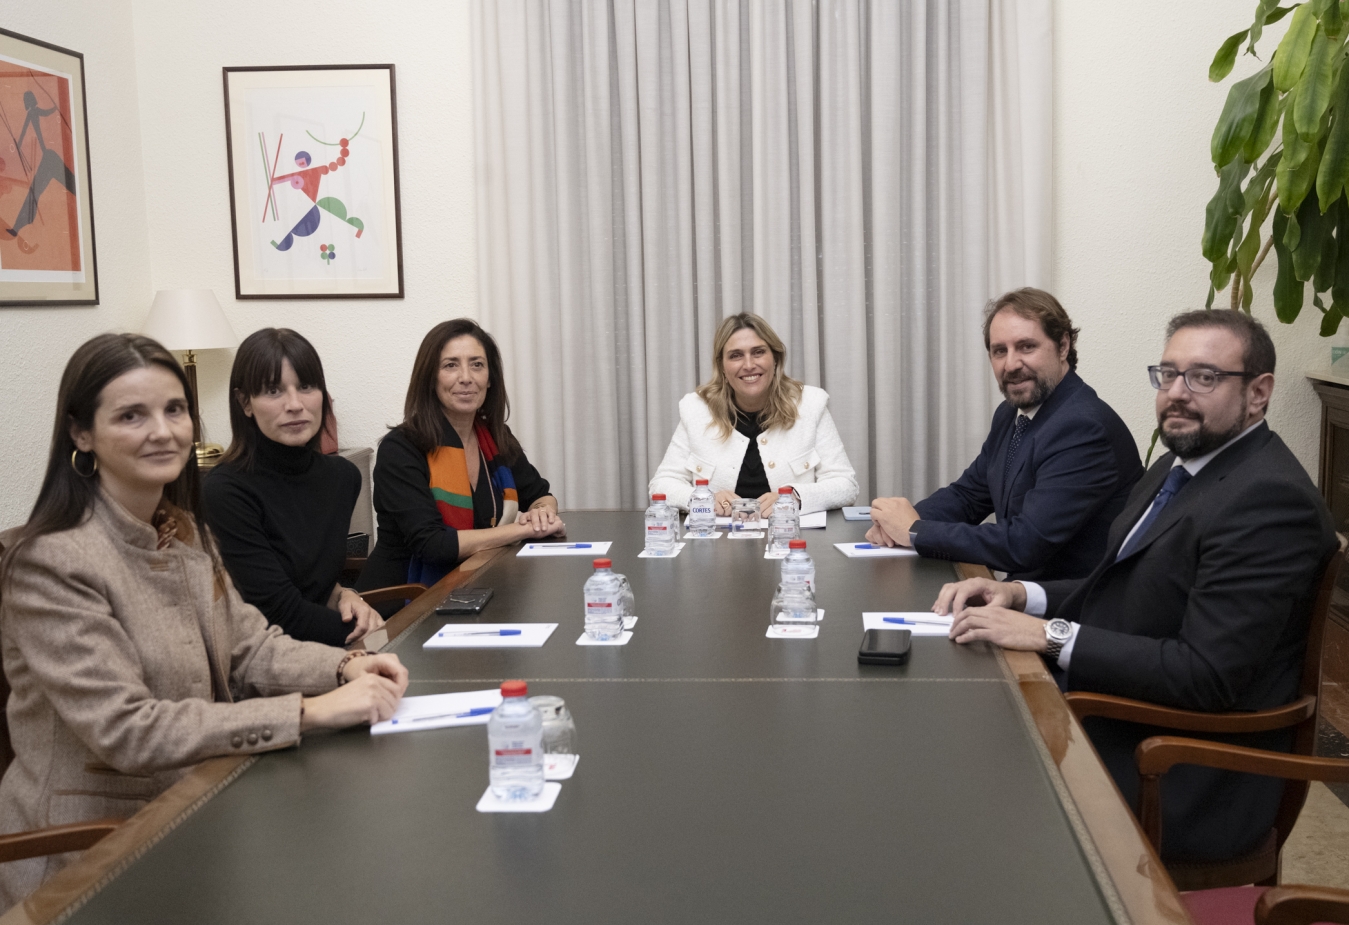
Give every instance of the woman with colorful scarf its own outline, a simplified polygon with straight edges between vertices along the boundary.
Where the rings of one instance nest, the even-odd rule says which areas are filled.
[[[378,539],[356,586],[362,590],[409,582],[432,584],[472,553],[528,539],[534,540],[566,533],[548,483],[531,464],[505,422],[509,412],[500,352],[491,336],[470,319],[457,319],[439,324],[428,333],[419,348],[405,402],[404,420],[380,442],[374,472],[374,503],[378,520]]]

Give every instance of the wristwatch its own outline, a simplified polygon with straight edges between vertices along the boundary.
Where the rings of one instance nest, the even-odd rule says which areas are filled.
[[[1072,636],[1072,630],[1070,622],[1059,617],[1046,622],[1044,628],[1047,644],[1045,654],[1052,662],[1057,660],[1064,646]]]

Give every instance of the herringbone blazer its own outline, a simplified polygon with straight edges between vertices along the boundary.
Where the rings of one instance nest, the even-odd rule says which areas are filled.
[[[160,550],[157,531],[102,494],[85,521],[73,529],[40,537],[20,550],[0,600],[0,647],[10,688],[7,717],[15,757],[0,782],[0,832],[13,832],[104,817],[129,817],[204,758],[282,749],[298,743],[302,697],[334,689],[343,649],[291,639],[240,598],[223,569],[217,570],[201,547],[190,515],[173,511],[178,530]],[[0,865],[0,908],[9,908],[74,856],[62,855]]]

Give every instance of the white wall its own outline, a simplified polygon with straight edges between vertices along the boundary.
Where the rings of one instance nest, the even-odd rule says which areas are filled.
[[[53,424],[57,386],[66,361],[79,344],[101,331],[121,330],[138,323],[152,295],[131,11],[130,0],[103,0],[81,3],[39,3],[0,0],[0,24],[9,30],[84,54],[100,302],[96,307],[0,308],[0,530],[25,521],[40,486]]]
[[[1216,187],[1208,142],[1231,83],[1264,65],[1242,56],[1233,75],[1221,84],[1209,84],[1206,73],[1212,56],[1225,37],[1250,25],[1253,4],[1231,0],[1134,0],[1124,3],[1055,0],[1054,290],[1083,332],[1079,345],[1081,374],[1123,417],[1144,449],[1155,426],[1154,394],[1144,368],[1160,358],[1165,320],[1177,312],[1204,307],[1209,267],[1200,252],[1205,206]],[[1292,327],[1277,323],[1270,300],[1275,261],[1272,253],[1256,277],[1253,313],[1268,326],[1280,360],[1269,420],[1315,478],[1319,440],[1320,404],[1303,374],[1329,365],[1330,344],[1346,343],[1344,333],[1329,341],[1318,337],[1320,313],[1310,304]],[[1287,23],[1269,28],[1259,48],[1266,63]]]

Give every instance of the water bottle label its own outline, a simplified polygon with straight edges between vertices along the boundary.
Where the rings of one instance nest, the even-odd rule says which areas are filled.
[[[528,747],[516,747],[514,748],[502,748],[494,749],[494,762],[497,767],[526,767],[534,764],[533,749]]]
[[[607,617],[613,613],[614,602],[607,600],[587,600],[585,604],[587,616],[600,616]]]
[[[649,525],[646,527],[648,534],[654,533],[659,534],[665,534],[668,530],[668,526],[662,524],[657,525]]]

